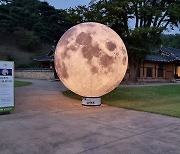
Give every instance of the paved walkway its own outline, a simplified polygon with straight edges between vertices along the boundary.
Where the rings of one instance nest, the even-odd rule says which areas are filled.
[[[12,113],[8,115],[0,115],[0,154],[75,154],[79,153],[86,154],[170,154],[168,153],[176,154],[180,154],[180,119],[171,117],[148,113],[128,110],[102,105],[101,107],[87,107],[81,106],[81,102],[79,101],[68,98],[62,95],[62,91],[66,89],[60,82],[54,82],[39,80],[27,80],[33,82],[33,84],[29,86],[16,88],[16,110]]]

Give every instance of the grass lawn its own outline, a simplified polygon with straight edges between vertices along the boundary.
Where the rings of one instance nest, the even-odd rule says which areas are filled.
[[[26,86],[32,84],[31,82],[27,82],[19,81],[15,81],[15,87]]]
[[[128,109],[137,110],[155,113],[172,116],[180,118],[180,85],[168,85],[166,86],[158,86],[138,87],[123,87],[117,88],[111,92],[103,96],[102,97],[102,103],[111,106],[113,106]],[[70,91],[65,91],[64,94],[65,95],[72,98],[81,100],[81,96],[79,96]]]

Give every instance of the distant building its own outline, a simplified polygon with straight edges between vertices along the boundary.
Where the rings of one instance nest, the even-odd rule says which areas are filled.
[[[138,74],[138,81],[171,81],[180,80],[180,49],[176,49],[168,47],[163,47],[159,49],[159,50],[156,54],[152,55],[147,55],[147,56],[143,64],[140,66]]]
[[[53,69],[54,73],[54,78],[57,79],[58,79],[57,73],[56,73],[54,65],[54,49],[50,49],[52,50],[46,55],[42,56],[38,56],[34,58],[34,62],[35,61],[39,63],[39,67],[43,69]]]
[[[35,57],[34,60],[35,61],[39,63],[39,67],[42,68],[48,68],[53,69],[54,67],[54,52],[52,49],[47,55],[39,56]]]

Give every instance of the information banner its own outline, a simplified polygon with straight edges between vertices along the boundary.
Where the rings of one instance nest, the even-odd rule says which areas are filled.
[[[6,61],[0,61],[0,113],[9,112],[13,111],[14,109],[14,99],[15,101],[14,96],[14,62]]]

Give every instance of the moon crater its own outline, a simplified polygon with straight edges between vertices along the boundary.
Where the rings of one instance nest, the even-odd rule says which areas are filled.
[[[67,69],[64,63],[63,62],[61,66],[60,64],[60,68],[62,75],[62,76],[64,79],[68,79],[69,75],[68,74]]]
[[[81,52],[83,56],[83,57],[87,59],[90,64],[91,62],[93,57],[99,57],[101,55],[100,51],[101,51],[98,45],[96,43],[95,45],[89,44],[90,45],[83,46],[82,50],[81,51],[83,52]]]
[[[77,43],[81,45],[87,45],[91,43],[92,39],[91,35],[90,34],[90,33],[81,32],[77,37],[76,40]]]
[[[127,64],[126,63],[126,57],[123,57],[123,65]]]
[[[116,44],[112,42],[107,42],[106,45],[108,50],[113,51],[115,50],[116,46]]]
[[[96,66],[92,66],[91,68],[91,72],[94,74],[97,74],[98,72],[98,68]]]
[[[114,58],[106,54],[107,55],[103,55],[100,59],[100,63],[104,68],[108,68],[107,67],[112,65],[114,61]]]

